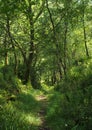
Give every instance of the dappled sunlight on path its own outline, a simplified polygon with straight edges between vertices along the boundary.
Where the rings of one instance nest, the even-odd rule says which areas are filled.
[[[41,127],[40,125],[39,130],[49,130],[51,129],[47,126],[45,118],[46,114],[46,109],[48,105],[48,100],[46,96],[44,95],[40,95],[36,97],[37,101],[39,101],[41,105],[40,111],[39,112],[39,116],[41,120]]]

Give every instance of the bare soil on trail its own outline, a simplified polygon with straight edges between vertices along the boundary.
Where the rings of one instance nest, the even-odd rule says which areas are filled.
[[[38,96],[37,95],[37,99],[41,104],[41,108],[39,112],[39,116],[41,120],[41,127],[40,125],[39,130],[49,130],[51,129],[47,126],[45,118],[46,114],[46,110],[48,105],[48,101],[46,96],[42,95]]]

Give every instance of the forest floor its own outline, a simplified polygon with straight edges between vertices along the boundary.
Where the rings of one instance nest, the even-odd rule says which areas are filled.
[[[0,123],[0,130],[5,130],[3,129],[12,130],[17,130],[15,129],[22,130],[50,130],[46,121],[47,111],[48,107],[48,103],[49,103],[47,94],[44,94],[44,92],[39,90],[28,89],[24,87],[22,87],[20,93],[17,94],[9,93],[5,90],[0,90]]]
[[[39,116],[41,120],[41,125],[39,129],[40,130],[50,130],[50,129],[47,124],[45,119],[47,106],[48,106],[48,98],[44,95],[40,95],[38,96],[37,97],[38,102],[39,101],[41,105],[40,106]]]

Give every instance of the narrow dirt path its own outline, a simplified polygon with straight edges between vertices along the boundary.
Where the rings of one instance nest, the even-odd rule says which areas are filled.
[[[41,108],[39,112],[39,116],[41,119],[41,125],[39,129],[40,130],[50,130],[50,127],[49,129],[46,123],[45,117],[46,113],[46,109],[48,105],[48,101],[46,96],[42,95],[41,95],[37,97],[37,99],[41,104]]]

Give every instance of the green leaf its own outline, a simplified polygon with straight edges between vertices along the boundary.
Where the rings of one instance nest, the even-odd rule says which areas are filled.
[[[28,0],[25,0],[27,6],[29,6],[29,4]]]

